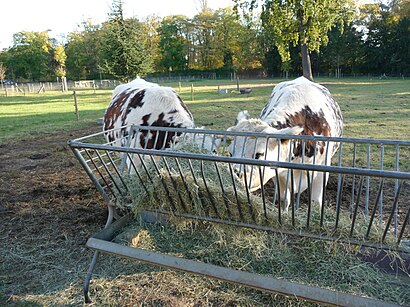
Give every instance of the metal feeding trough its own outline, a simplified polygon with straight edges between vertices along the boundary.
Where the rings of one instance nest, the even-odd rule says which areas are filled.
[[[157,265],[202,275],[255,288],[326,304],[359,306],[390,306],[388,302],[278,279],[268,276],[251,273],[117,244],[111,241],[118,231],[129,223],[134,216],[130,213],[120,216],[116,210],[121,207],[121,212],[131,212],[131,205],[138,201],[148,205],[139,212],[144,217],[178,216],[182,218],[202,220],[271,232],[278,232],[292,236],[324,240],[332,240],[380,250],[393,250],[406,254],[410,253],[407,243],[410,239],[409,223],[410,207],[410,141],[278,135],[211,130],[132,126],[118,128],[128,130],[128,136],[118,142],[121,146],[115,146],[105,140],[103,132],[76,139],[68,142],[78,160],[103,197],[109,212],[105,228],[89,239],[86,245],[95,251],[85,282],[85,301],[91,301],[88,295],[89,283],[99,252],[110,253]],[[232,156],[232,150],[246,151],[237,144],[246,144],[251,141],[274,142],[279,143],[278,156],[285,151],[289,152],[289,158],[282,161]],[[322,151],[323,165],[309,158],[298,160],[292,159],[292,151],[298,149],[304,153],[308,144],[315,151],[309,156],[316,157],[318,148],[328,148],[335,143],[339,148],[331,160],[329,150]],[[203,149],[207,140],[220,140],[220,146],[216,154]],[[265,181],[265,177],[269,172],[274,176],[255,192],[253,180]],[[313,203],[312,199],[315,189],[322,189],[321,206]],[[157,202],[159,193],[165,194],[163,203]],[[184,146],[187,141],[195,145],[189,150]],[[174,144],[165,144],[164,140],[173,139]],[[319,184],[314,179],[316,175],[321,175]],[[198,193],[191,193],[193,185]],[[150,202],[150,196],[157,198]]]

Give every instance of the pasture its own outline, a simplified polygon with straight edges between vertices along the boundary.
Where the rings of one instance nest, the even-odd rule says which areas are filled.
[[[78,92],[80,121],[75,118],[72,93],[51,92],[43,94],[0,96],[0,215],[2,219],[0,226],[0,258],[0,305],[32,306],[53,305],[82,305],[82,285],[92,253],[84,247],[86,239],[103,226],[106,216],[106,211],[97,192],[66,145],[67,140],[98,131],[97,119],[102,116],[111,96],[111,90],[83,90]],[[135,263],[104,255],[98,264],[91,286],[91,295],[97,305],[196,306],[221,305],[265,306],[271,304],[294,306],[311,304],[203,278]],[[324,79],[316,80],[328,87],[341,107],[345,124],[345,136],[388,139],[410,139],[410,80]],[[188,83],[182,83],[181,96],[192,112],[197,126],[205,126],[210,129],[224,129],[232,125],[238,111],[246,109],[256,118],[266,102],[274,85],[281,80],[241,80],[241,88],[249,87],[253,90],[248,96],[237,93],[234,82],[213,80]],[[201,234],[205,239],[213,235],[233,244],[235,250],[268,258],[267,251],[260,243],[275,246],[285,243],[281,238],[269,240],[261,235],[246,233],[240,235],[259,247],[253,251],[244,245],[235,233],[215,233],[203,228]],[[167,239],[170,245],[179,243],[172,240],[176,233],[182,236],[187,244],[184,248],[197,245],[190,238],[191,231],[188,225],[181,225],[172,233],[166,232],[159,226],[152,226],[151,233],[143,232],[139,240],[151,246],[161,237]],[[299,266],[286,268],[278,267],[285,278],[315,279],[316,273],[312,272],[307,276],[296,276]],[[360,266],[344,278],[359,287],[360,280],[355,278],[364,272]],[[227,247],[225,251],[215,246],[209,249],[222,259],[234,252]],[[281,260],[285,266],[287,260],[295,256],[290,250]],[[228,94],[217,94],[218,83],[221,89],[228,88]],[[170,86],[179,89],[179,83],[161,83]],[[191,84],[194,84],[194,100],[191,102]],[[375,276],[369,276],[375,283],[381,281]],[[314,260],[304,259],[300,266]],[[324,249],[318,243],[312,249]],[[336,259],[340,264],[347,259]],[[336,251],[329,249],[329,256]],[[273,258],[280,255],[269,255]],[[329,262],[328,266],[336,265]]]

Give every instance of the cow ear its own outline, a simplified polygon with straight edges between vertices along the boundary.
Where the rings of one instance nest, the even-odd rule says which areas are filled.
[[[247,110],[243,110],[239,112],[237,116],[235,124],[237,124],[242,121],[244,120],[248,120],[250,117],[250,115],[248,111]]]
[[[277,134],[296,135],[299,135],[304,129],[303,127],[297,126],[293,126],[295,127],[290,127],[279,130],[276,131]]]
[[[228,128],[227,131],[237,131],[236,128],[236,126],[232,126]]]

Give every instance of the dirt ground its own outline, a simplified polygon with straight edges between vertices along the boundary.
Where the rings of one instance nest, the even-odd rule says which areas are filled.
[[[106,210],[99,202],[99,195],[67,145],[67,140],[98,131],[101,128],[96,125],[85,129],[57,133],[35,138],[28,138],[19,142],[0,145],[0,243],[0,256],[2,260],[0,266],[0,305],[10,304],[18,302],[20,296],[44,294],[57,290],[62,286],[81,287],[91,254],[85,247],[86,239],[103,226],[106,216]]]

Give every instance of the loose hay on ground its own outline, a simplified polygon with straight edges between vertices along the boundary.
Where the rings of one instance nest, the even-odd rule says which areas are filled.
[[[356,248],[343,244],[307,239],[291,240],[286,236],[225,225],[202,222],[179,223],[175,225],[150,224],[136,221],[123,231],[139,235],[139,239],[135,246],[120,235],[113,241],[120,243],[154,251],[236,269],[268,275],[273,277],[365,296],[406,305],[410,304],[410,280],[408,276],[396,276],[385,273],[373,264],[365,262],[355,255]],[[266,300],[268,294],[261,292],[250,290],[256,296],[255,300],[260,302]],[[209,286],[201,280],[194,285],[203,292]],[[174,273],[167,277],[177,279],[166,282],[171,285],[180,283],[177,277],[172,277]]]

